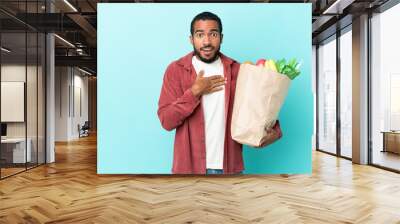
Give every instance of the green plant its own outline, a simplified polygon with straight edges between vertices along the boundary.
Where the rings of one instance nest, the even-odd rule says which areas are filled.
[[[286,75],[292,80],[297,77],[300,73],[300,69],[301,63],[298,63],[296,59],[293,58],[286,63],[286,60],[284,59],[278,60],[276,63],[278,72]]]

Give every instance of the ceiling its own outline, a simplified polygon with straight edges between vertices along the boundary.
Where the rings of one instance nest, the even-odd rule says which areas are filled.
[[[26,27],[29,31],[50,32],[55,32],[60,38],[55,38],[56,50],[56,65],[67,65],[84,67],[96,73],[97,40],[97,3],[132,3],[153,2],[157,3],[180,2],[226,2],[228,1],[203,0],[201,1],[157,0],[47,0],[47,9],[46,7],[46,0],[0,0],[0,20],[2,33],[9,33],[3,38],[9,38],[8,42],[16,42],[10,45],[18,49],[18,46],[23,46],[25,40],[19,32],[25,32]],[[317,43],[335,33],[337,28],[344,27],[351,23],[352,17],[356,16],[363,12],[377,8],[389,0],[269,0],[265,1],[255,0],[234,0],[228,2],[246,2],[259,3],[263,2],[276,3],[312,3],[312,27],[313,44]]]

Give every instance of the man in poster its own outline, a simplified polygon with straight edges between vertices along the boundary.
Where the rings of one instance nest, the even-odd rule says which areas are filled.
[[[240,174],[244,169],[242,150],[242,145],[231,138],[230,128],[237,76],[241,64],[219,52],[223,37],[221,19],[216,15],[209,12],[203,12],[194,17],[191,23],[190,36],[190,42],[193,46],[194,50],[185,56],[171,63],[167,68],[164,77],[158,105],[158,116],[163,127],[168,131],[176,129],[172,173],[177,174]],[[281,134],[279,127],[272,130],[277,139]],[[261,148],[270,143],[266,141],[261,144]]]

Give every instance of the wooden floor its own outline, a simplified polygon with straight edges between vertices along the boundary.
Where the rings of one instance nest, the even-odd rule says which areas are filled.
[[[17,173],[25,171],[26,170],[25,166],[24,168],[19,168],[20,167],[16,168],[1,168],[1,175],[2,179],[4,177],[10,176]]]
[[[349,161],[318,152],[313,152],[313,163],[314,171],[312,175],[298,175],[290,176],[268,175],[260,176],[244,175],[216,177],[194,176],[181,177],[164,175],[152,176],[123,175],[115,176],[100,176],[96,174],[96,137],[89,137],[79,141],[56,145],[56,163],[39,167],[0,181],[0,223],[154,223],[323,223],[366,223],[377,224],[400,223],[400,175],[369,166],[354,165]]]
[[[37,165],[36,163],[27,163],[27,164],[25,168],[25,164],[18,164],[18,167],[5,167],[7,168],[2,167],[1,170],[1,178],[5,178],[9,176],[14,175],[18,173],[26,171],[28,169],[32,169],[38,166]]]

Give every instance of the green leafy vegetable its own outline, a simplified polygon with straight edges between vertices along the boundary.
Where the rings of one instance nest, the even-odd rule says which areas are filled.
[[[286,60],[285,59],[281,59],[276,61],[277,72],[286,75],[292,80],[297,77],[300,73],[300,69],[301,63],[298,63],[296,59],[294,58],[286,62]]]

